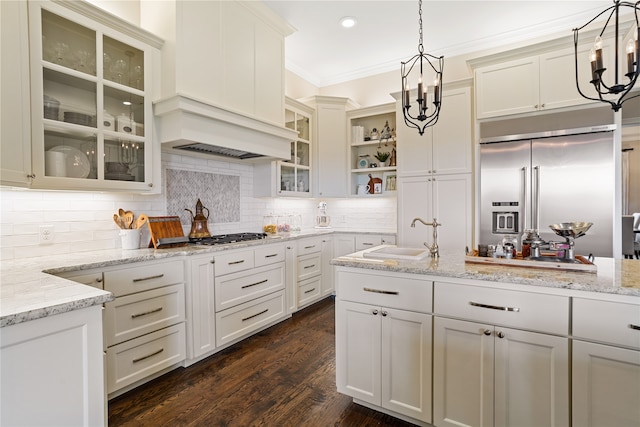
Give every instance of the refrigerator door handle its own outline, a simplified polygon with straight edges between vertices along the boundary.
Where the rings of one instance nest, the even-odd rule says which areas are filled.
[[[529,207],[527,205],[527,168],[522,166],[521,171],[522,175],[521,176],[521,204],[522,208],[521,211],[522,215],[520,221],[520,230],[524,230],[526,228],[526,224],[528,224],[527,219],[527,211]]]
[[[533,201],[534,205],[533,208],[533,214],[532,223],[534,230],[539,231],[540,206],[540,166],[536,166],[533,168],[534,174],[534,187]]]

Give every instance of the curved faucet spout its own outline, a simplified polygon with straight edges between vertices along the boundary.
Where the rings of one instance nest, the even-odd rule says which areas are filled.
[[[439,248],[437,242],[437,227],[443,225],[437,222],[435,217],[432,222],[429,223],[418,217],[413,219],[413,220],[410,226],[414,229],[416,222],[420,222],[426,226],[430,226],[433,227],[433,241],[432,245],[428,245],[425,241],[424,244],[429,250],[432,258],[439,258]]]

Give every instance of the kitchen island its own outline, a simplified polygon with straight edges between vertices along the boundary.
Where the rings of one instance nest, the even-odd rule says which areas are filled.
[[[464,255],[443,253],[439,259],[428,258],[418,261],[366,258],[365,253],[373,249],[333,259],[332,263],[336,268],[336,379],[338,391],[352,397],[355,402],[420,425],[640,425],[640,307],[640,262],[631,260],[596,259],[597,273],[559,271],[546,269],[467,264]]]

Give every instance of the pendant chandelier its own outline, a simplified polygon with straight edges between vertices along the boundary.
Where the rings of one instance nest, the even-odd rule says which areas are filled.
[[[437,122],[441,106],[442,90],[442,73],[444,62],[444,56],[437,57],[424,53],[423,42],[422,13],[422,0],[419,0],[419,33],[418,54],[414,56],[406,62],[401,62],[402,88],[402,107],[405,124],[410,127],[417,129],[420,135],[423,135],[426,128],[433,125]],[[424,76],[423,72],[430,72],[429,69],[435,71],[434,90],[432,102],[433,106],[429,106],[427,91],[428,87],[424,82]],[[412,111],[411,92],[409,81],[409,76],[415,76],[418,72],[417,85],[417,95],[415,99],[415,110]],[[417,72],[412,73],[415,67]]]
[[[625,1],[614,0],[614,5],[604,10],[580,28],[574,29],[574,41],[576,76],[576,83],[579,93],[585,98],[590,100],[599,101],[610,104],[614,111],[618,111],[627,100],[640,96],[640,93],[632,96],[628,96],[635,84],[640,73],[640,68],[638,58],[638,41],[640,1],[634,3]],[[578,75],[578,52],[579,32],[599,18],[608,13],[608,16],[602,30],[596,38],[594,46],[591,50],[589,59],[591,64],[591,82],[597,93],[597,98],[588,96],[581,90]],[[625,78],[621,78],[622,74],[619,70],[620,65],[619,58],[619,17],[620,9],[628,7],[634,11],[635,21],[635,33],[625,46],[626,59]],[[607,69],[604,65],[602,38],[613,17],[615,29],[615,56],[614,69],[606,73]]]

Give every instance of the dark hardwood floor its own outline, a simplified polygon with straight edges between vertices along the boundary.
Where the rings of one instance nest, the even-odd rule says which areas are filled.
[[[330,297],[295,314],[289,319],[185,369],[180,368],[114,399],[109,402],[109,426],[351,426],[410,426],[411,424],[353,403],[350,398],[336,392],[335,377],[334,297]]]

